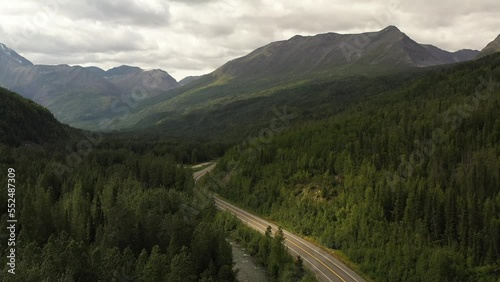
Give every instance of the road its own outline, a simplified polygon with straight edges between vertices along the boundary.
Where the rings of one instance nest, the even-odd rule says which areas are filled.
[[[195,181],[197,181],[203,176],[207,173],[214,169],[216,165],[216,163],[213,164],[197,172],[193,173],[193,177]],[[207,163],[203,163],[205,164],[200,164],[202,165],[209,164]],[[194,167],[196,167],[195,165]]]
[[[360,282],[365,280],[332,255],[318,246],[288,231],[283,230],[285,238],[285,244],[288,248],[291,254],[295,256],[300,255],[304,261],[304,265],[310,269],[320,281],[333,282],[340,282],[355,281]],[[271,226],[274,233],[278,228],[278,226],[229,203],[217,196],[213,195],[217,208],[230,212],[246,224],[251,227],[262,233],[266,230],[267,226]],[[214,168],[215,164],[193,174],[196,181]]]

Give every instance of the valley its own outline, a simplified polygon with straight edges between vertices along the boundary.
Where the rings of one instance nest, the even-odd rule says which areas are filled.
[[[16,248],[16,275],[7,275],[9,247],[1,245],[2,281],[105,281],[232,282],[243,276],[258,280],[297,282],[334,281],[499,281],[500,275],[500,35],[480,50],[464,49],[450,52],[430,44],[419,43],[394,25],[375,31],[355,33],[330,32],[313,35],[297,35],[269,43],[225,63],[204,75],[191,75],[178,81],[166,71],[125,65],[105,69],[94,66],[35,64],[6,45],[0,43],[0,171],[16,170],[16,206],[19,229],[14,232],[20,243]],[[7,193],[0,193],[0,220],[8,222]],[[252,256],[241,276],[234,270]],[[8,183],[9,174],[1,173],[0,182]]]

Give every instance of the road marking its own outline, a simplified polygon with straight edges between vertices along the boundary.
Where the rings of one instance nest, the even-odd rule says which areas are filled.
[[[300,257],[306,261],[317,270],[330,281],[333,282],[333,280],[332,280],[323,272],[315,265],[306,258],[302,256]],[[298,252],[291,248],[288,249],[290,250],[297,254],[297,255],[301,255]]]
[[[344,282],[346,282],[346,280],[345,280],[340,276],[332,269],[320,260],[306,250],[301,247],[290,240],[288,240],[286,241],[294,245],[317,260],[320,263],[334,274],[341,280]]]
[[[347,282],[332,269],[314,255],[307,251],[306,250],[290,240],[291,239],[287,239],[287,243],[288,242],[294,245],[303,251],[308,254],[325,267],[335,275],[341,280],[344,282]],[[258,221],[249,216],[246,215],[238,210],[233,208],[229,205],[225,203],[221,203],[226,206],[226,210],[228,209],[234,211],[232,212],[238,213],[241,215],[246,216],[246,220],[245,220],[247,224],[252,225],[262,231],[259,227],[255,226],[255,224],[251,224],[247,221],[250,220],[257,224],[261,226],[265,226],[267,229],[267,226],[261,222]],[[309,261],[309,263],[315,267],[317,269],[331,281],[333,281],[328,278],[324,272],[320,270]],[[222,202],[220,199],[218,203]],[[300,241],[294,238],[296,240],[300,242]],[[306,245],[306,246],[310,248],[310,247]]]
[[[335,282],[329,278],[325,273],[305,257],[301,257],[304,259],[312,266],[316,269],[317,269],[319,273],[320,273],[330,281],[333,282]],[[246,221],[246,224],[253,227],[254,228],[261,232],[264,232],[264,230],[262,229],[254,223],[253,223]],[[290,250],[291,250],[297,254],[300,255],[299,253],[288,246],[286,247]],[[263,226],[263,225],[257,222],[257,224]],[[315,257],[311,255],[313,257],[317,260]],[[228,209],[224,209],[222,210],[226,210]],[[310,255],[309,252],[308,254]],[[343,281],[345,282],[344,279]]]
[[[355,278],[336,263],[334,262],[324,255],[316,250],[315,248],[311,247],[307,244],[299,240],[297,236],[287,231],[283,232],[285,233],[289,233],[286,235],[291,235],[289,236],[294,238],[294,239],[307,246],[312,250],[330,262],[336,266],[340,269],[346,274],[351,277],[354,281],[358,282],[359,281]],[[310,242],[305,241],[308,243]],[[312,245],[314,246],[313,243]]]
[[[283,230],[285,234],[286,235],[293,238],[294,239],[305,246],[324,258],[334,265],[336,266],[355,281],[358,282],[358,280],[349,273],[342,267],[337,264],[327,257],[308,244],[310,242],[302,242],[303,239],[285,230]],[[231,207],[232,205],[228,203],[226,203],[219,199],[215,198],[215,200],[220,202],[228,207],[238,211],[239,213],[244,215],[248,218],[252,218],[253,220],[257,222],[262,221],[260,222],[265,222],[265,221],[250,213],[246,211],[241,209],[241,211],[240,211],[236,209],[238,207]],[[259,223],[260,225],[265,226],[265,224],[261,223]],[[274,224],[267,223],[270,225],[274,225],[276,229],[276,227]]]

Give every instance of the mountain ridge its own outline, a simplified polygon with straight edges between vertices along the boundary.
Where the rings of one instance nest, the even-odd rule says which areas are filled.
[[[500,52],[500,33],[497,37],[484,48],[483,48],[478,56],[478,57],[482,57],[493,54],[493,53]]]
[[[480,52],[481,51],[469,49],[462,49],[454,52],[450,52],[430,44],[420,44],[425,48],[430,51],[433,55],[441,61],[451,64],[452,63],[457,63],[471,60],[477,57]]]
[[[121,128],[132,128],[136,129],[152,126],[157,126],[183,115],[189,115],[195,112],[222,107],[237,101],[253,99],[257,97],[272,95],[286,89],[315,80],[340,78],[351,76],[371,76],[383,73],[403,71],[425,67],[449,64],[451,59],[441,60],[420,44],[410,38],[393,25],[379,31],[356,34],[341,34],[332,32],[309,36],[296,35],[286,40],[273,42],[258,48],[244,56],[231,60],[212,72],[173,90],[174,94],[168,97],[160,97],[151,99],[135,110],[127,119],[119,122]],[[470,59],[470,54],[452,53],[434,47],[455,61]]]
[[[252,77],[286,72],[299,75],[309,72],[316,72],[336,68],[350,68],[362,65],[398,67],[424,67],[449,63],[449,61],[442,61],[420,44],[413,40],[394,26],[390,26],[379,31],[356,34],[342,34],[331,32],[308,36],[296,35],[287,40],[276,41],[256,49],[245,56],[232,60],[217,69],[215,73],[220,76],[243,76]],[[460,58],[456,58],[454,62],[461,62]],[[447,53],[453,53],[442,50]]]
[[[10,59],[12,63],[13,60],[16,64],[31,66],[33,65],[33,63],[17,53],[17,52],[11,49],[4,44],[0,42],[0,54],[4,55],[0,57],[1,60],[2,58],[2,63],[6,63],[7,62],[3,60]]]
[[[94,128],[103,117],[117,115],[113,111],[113,103],[120,103],[124,96],[130,96],[134,93],[150,96],[155,96],[181,85],[166,72],[161,70],[144,70],[138,67],[122,66],[110,69],[106,71],[96,67],[69,66],[65,64],[55,65],[38,65],[32,63],[4,44],[0,43],[0,86],[20,94],[50,109],[59,121],[84,129]]]

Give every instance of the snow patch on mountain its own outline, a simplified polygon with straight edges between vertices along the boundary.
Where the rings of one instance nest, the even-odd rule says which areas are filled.
[[[6,56],[18,63],[22,65],[32,65],[32,63],[27,60],[5,45],[6,44],[0,43],[0,52],[4,54]]]

